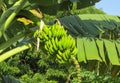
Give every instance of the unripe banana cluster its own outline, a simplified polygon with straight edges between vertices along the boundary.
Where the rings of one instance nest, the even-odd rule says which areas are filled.
[[[51,55],[56,57],[56,60],[60,63],[66,63],[64,62],[68,61],[77,54],[77,50],[75,40],[69,35],[67,35],[67,32],[64,28],[64,27],[57,24],[54,24],[54,25],[47,27],[46,25],[43,29],[43,30],[40,31],[40,35],[39,36],[42,44],[44,44],[44,49],[49,53],[47,54],[51,56]]]

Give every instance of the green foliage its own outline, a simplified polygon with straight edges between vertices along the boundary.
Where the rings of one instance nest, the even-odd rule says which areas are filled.
[[[73,10],[73,12],[72,10],[73,14],[78,14],[76,15],[83,14],[105,14],[105,12],[104,12],[100,9],[95,8],[95,6],[92,6],[84,8],[77,10]]]
[[[28,49],[25,53],[21,53],[18,55],[7,60],[9,61],[5,62],[1,62],[0,65],[0,76],[5,75],[9,75],[10,78],[11,76],[17,78],[25,83],[36,83],[43,82],[54,81],[55,83],[55,80],[60,82],[64,82],[66,79],[66,77],[68,72],[66,66],[67,65],[59,65],[53,61],[54,60],[50,58],[46,55],[40,51],[40,53],[38,57],[34,54],[33,55],[33,51],[29,50]]]
[[[66,29],[70,31],[68,32],[73,35],[73,36],[77,38],[77,46],[78,50],[79,50],[77,55],[78,57],[79,62],[85,62],[87,66],[86,67],[90,70],[94,70],[94,69],[98,70],[103,74],[102,70],[103,71],[104,69],[104,73],[108,71],[111,72],[111,75],[114,76],[119,74],[120,63],[119,60],[119,41],[120,25],[120,21],[119,17],[115,16],[96,14],[85,14],[83,15],[77,15],[69,16],[62,18],[60,18],[61,23],[65,26],[66,26]],[[90,64],[95,66],[96,64],[96,68],[91,66],[90,65]],[[114,66],[118,66],[116,67],[114,69]],[[107,69],[111,69],[110,71]],[[96,63],[93,62],[96,61]],[[97,62],[98,60],[98,64]],[[90,19],[92,20],[89,20]]]
[[[91,82],[99,82],[97,83],[106,82],[119,82],[120,79],[117,77],[112,78],[110,75],[114,76],[119,74],[119,58],[120,50],[119,52],[120,47],[118,37],[119,39],[119,17],[114,16],[102,15],[82,15],[65,17],[60,19],[61,23],[69,32],[65,31],[63,27],[56,24],[52,26],[47,26],[41,31],[39,36],[39,31],[40,30],[36,31],[40,25],[39,19],[30,12],[29,13],[29,9],[39,9],[43,13],[54,15],[58,12],[58,16],[54,16],[51,18],[61,17],[68,15],[87,13],[93,13],[95,12],[104,14],[102,12],[98,11],[93,7],[81,10],[76,10],[92,5],[101,0],[48,0],[50,1],[45,0],[41,1],[42,0],[0,0],[0,28],[0,76],[5,76],[2,80],[11,81],[17,81],[12,78],[14,77],[25,83],[60,83],[69,82],[74,83],[82,81],[90,83]],[[91,72],[86,70],[80,70],[78,62],[75,58],[77,52],[76,47],[76,42],[68,33],[74,37],[78,37],[84,36],[86,38],[81,38],[77,43],[79,43],[78,49],[83,50],[82,52],[78,50],[78,54],[82,53],[82,58],[78,56],[78,60],[82,63],[80,63],[82,69],[94,70]],[[33,22],[33,24],[25,25],[18,21],[17,19],[22,17],[27,18]],[[35,41],[36,38],[40,38],[41,43],[40,44],[40,49],[36,51],[36,46],[40,43]],[[35,38],[32,37],[35,30],[36,32]],[[98,37],[102,41],[95,41],[99,39],[92,37]],[[62,12],[59,13],[60,10],[68,10]],[[82,61],[86,62],[87,64],[81,62],[81,59],[83,59]],[[108,40],[102,39],[103,38],[110,39]],[[115,55],[115,59],[113,59],[113,55]],[[80,44],[79,41],[83,41]],[[98,76],[102,73],[102,76]],[[74,63],[75,66],[73,66],[73,61]],[[31,49],[29,48],[33,45]],[[51,21],[50,17],[49,21]],[[80,75],[80,71],[82,72]],[[2,81],[1,79],[0,77],[0,81]],[[65,64],[58,64],[63,63]],[[91,37],[91,39],[88,38]],[[49,18],[44,18],[47,19]]]
[[[2,76],[3,80],[2,78],[2,83],[11,83],[9,82],[14,83],[20,83],[20,81],[12,77],[12,78],[6,76]]]
[[[83,36],[87,37],[85,36],[90,37],[100,37],[108,39],[116,39],[118,38],[119,32],[120,21],[119,17],[115,16],[108,15],[98,14],[84,14],[82,15],[77,15],[67,16],[59,19],[62,25],[63,23],[63,26],[67,26],[66,27],[71,34],[73,34],[73,36],[80,36],[85,37]],[[111,37],[112,35],[112,38]]]
[[[118,77],[111,77],[109,72],[108,72],[104,75],[99,76],[98,73],[99,72],[92,71],[92,72],[85,69],[82,69],[81,75],[82,79],[82,82],[80,83],[96,83],[94,82],[101,83],[119,83],[120,82],[120,78]]]
[[[45,13],[48,14],[54,15],[57,14],[58,11],[63,10],[70,10],[74,8],[74,5],[76,9],[78,9],[93,5],[97,2],[101,1],[99,0],[84,0],[86,1],[80,0],[51,0],[47,1],[47,0],[42,1],[38,0],[34,1],[33,0],[29,0],[29,2],[33,4],[34,2],[34,4],[39,6],[40,10]]]

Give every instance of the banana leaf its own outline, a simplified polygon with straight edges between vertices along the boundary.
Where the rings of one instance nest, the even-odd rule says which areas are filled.
[[[78,50],[77,57],[79,62],[82,63],[86,63],[82,65],[84,66],[86,64],[87,66],[85,67],[90,67],[91,65],[91,68],[88,68],[89,69],[93,69],[92,67],[94,67],[96,66],[92,64],[96,61],[98,61],[98,65],[99,73],[101,74],[100,72],[104,71],[105,74],[108,70],[111,70],[111,76],[114,76],[118,74],[120,67],[120,42],[118,38],[119,38],[120,30],[120,20],[118,16],[107,15],[103,14],[81,14],[83,15],[78,15],[68,16],[61,18],[59,18],[60,21],[63,26],[67,29],[69,34],[73,35],[73,37],[77,38],[77,46]],[[114,35],[113,39],[112,36],[112,35]]]
[[[112,65],[120,65],[119,59],[118,57],[119,53],[118,55],[117,50],[116,48],[118,47],[115,46],[115,42],[110,40],[103,40],[105,44],[106,51],[109,59]]]
[[[99,69],[99,74],[103,74],[104,71],[104,75],[110,68],[111,70],[111,76],[116,76],[118,73],[120,68],[119,53],[120,43],[116,41],[111,40],[101,39],[89,37],[77,37],[77,46],[78,50],[77,57],[79,62],[82,63],[82,62],[86,63],[86,68],[90,70]],[[85,66],[85,64],[82,65]],[[96,68],[97,67],[99,68]]]
[[[114,33],[119,33],[120,31],[120,20],[118,16],[107,15],[101,14],[81,14],[83,15],[79,15],[67,16],[59,19],[62,25],[66,27],[71,34],[72,32],[72,35],[76,36],[80,35],[85,36],[91,37],[90,36],[94,37],[99,36],[100,33],[105,33],[111,31],[116,32]]]
[[[82,38],[84,46],[86,57],[87,60],[95,60],[102,61],[100,57],[99,56],[97,47],[94,39],[92,38]]]
[[[77,4],[75,5],[76,7],[74,8],[79,9],[90,6],[95,5],[95,3],[101,1],[99,0],[28,0],[30,3],[36,5],[34,6],[38,5],[38,6],[42,12],[46,13],[47,14],[53,15],[57,14],[58,11],[65,10],[73,9],[74,4]]]
[[[78,51],[77,56],[79,62],[83,61],[83,62],[87,63],[86,62],[85,49],[84,50],[83,40],[81,38],[77,38],[77,47]]]

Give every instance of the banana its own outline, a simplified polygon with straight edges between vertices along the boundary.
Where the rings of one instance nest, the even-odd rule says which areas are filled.
[[[38,30],[36,30],[33,36],[35,37],[33,38],[37,38],[38,36]]]
[[[49,47],[49,52],[51,55],[55,52],[54,51],[52,47]]]
[[[76,49],[78,48],[74,48],[72,52],[71,51],[71,55],[75,56],[76,55],[78,50]]]
[[[50,31],[54,34],[53,35],[56,35],[54,33],[56,32],[55,26],[54,25],[50,27]]]
[[[44,45],[45,50],[49,50],[48,46],[46,45]]]
[[[59,33],[58,33],[55,29],[53,33],[52,31],[53,35],[54,39],[56,36],[57,38]]]
[[[70,48],[73,41],[72,40],[70,36],[67,36],[66,39],[67,39],[66,44],[66,48]]]
[[[57,36],[55,39],[55,44],[58,50],[59,50],[59,42]]]
[[[52,37],[52,33],[49,29],[48,34],[49,39],[53,38]]]
[[[45,50],[49,51],[49,47],[50,47],[48,42],[49,41],[45,42]]]
[[[64,63],[64,61],[60,55],[58,54],[55,56],[57,57],[56,60],[60,63]]]
[[[46,49],[51,55],[54,51],[52,47],[50,39],[49,42],[48,40],[45,44],[46,46],[45,50]]]
[[[51,39],[53,47],[56,52],[58,49],[55,42],[54,38],[52,38],[52,41]]]
[[[75,41],[73,40],[71,47],[71,48],[75,48],[76,44],[75,46]]]
[[[59,51],[58,49],[58,53],[62,58],[63,54],[60,50]]]
[[[66,63],[62,60],[59,60],[57,57],[56,61],[61,64]]]
[[[46,26],[44,26],[43,32],[44,30],[45,34],[48,34],[49,30],[50,31],[48,27]]]
[[[47,33],[46,35],[43,31],[43,34],[42,32],[40,36],[42,36],[42,39],[46,41],[49,39],[47,35]]]
[[[65,57],[68,59],[66,60],[70,59],[71,54],[69,53],[71,53],[70,49],[67,49],[65,52]]]
[[[63,36],[62,38],[62,42],[61,40],[63,48],[66,49],[67,49],[67,46],[69,41],[67,40],[67,36]]]
[[[71,36],[66,34],[68,32],[64,29],[63,25],[62,27],[57,24],[56,24],[52,26],[47,27],[49,26],[44,26],[43,30],[41,32],[40,37],[43,41],[44,39],[45,44],[44,47],[47,52],[48,50],[49,55],[51,55],[55,54],[56,56],[56,60],[60,63],[65,63],[67,60],[68,62],[71,57],[76,55],[77,53],[77,49],[75,45],[75,41]],[[35,36],[37,33],[36,31],[36,33]]]
[[[64,52],[62,56],[63,60],[66,61],[69,59],[66,57],[66,53]]]
[[[67,61],[66,53],[64,52],[63,54],[59,49],[58,53],[60,57],[63,57],[61,58],[65,61]]]
[[[57,35],[56,33],[57,36],[56,37],[60,38],[61,36],[61,30],[59,30],[61,29],[57,30]]]
[[[64,50],[62,46],[62,44],[61,40],[57,43],[59,43],[58,46],[59,50],[62,50],[60,51]]]
[[[65,32],[64,28],[61,28],[61,36],[65,36],[66,34],[66,30]]]
[[[56,51],[54,50],[53,47],[51,40],[48,41],[49,45],[49,52],[52,54]]]

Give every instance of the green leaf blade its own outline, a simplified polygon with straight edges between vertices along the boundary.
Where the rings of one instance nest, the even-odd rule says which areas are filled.
[[[108,56],[109,59],[112,65],[120,65],[119,59],[118,56],[115,45],[116,44],[112,41],[104,40],[105,46]]]

